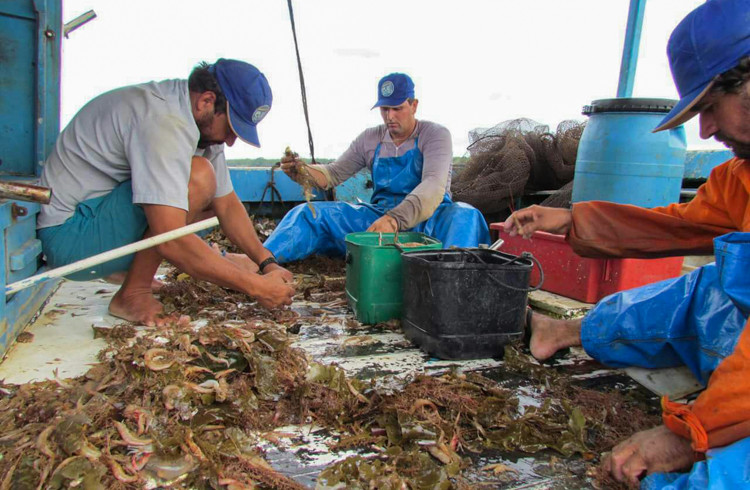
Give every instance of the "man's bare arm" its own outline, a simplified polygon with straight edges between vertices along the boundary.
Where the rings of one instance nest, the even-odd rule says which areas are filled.
[[[260,242],[252,222],[236,193],[232,193],[213,200],[213,209],[220,222],[222,229],[229,240],[236,245],[252,260],[258,265],[273,255]],[[262,272],[268,272],[279,269],[287,280],[292,281],[294,277],[287,270],[275,264],[269,264]]]
[[[181,270],[198,279],[206,280],[215,284],[242,292],[256,298],[264,307],[276,307],[290,303],[294,290],[280,275],[262,276],[242,270],[229,261],[212,251],[210,247],[196,235],[189,235],[158,245],[157,249],[160,255]],[[187,217],[186,211],[175,207],[159,205],[143,205],[150,229],[155,234],[163,233],[185,226]]]

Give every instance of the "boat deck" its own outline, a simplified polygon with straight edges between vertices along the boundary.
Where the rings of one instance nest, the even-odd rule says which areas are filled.
[[[523,381],[505,379],[502,360],[447,361],[431,358],[411,344],[397,326],[367,326],[356,321],[346,307],[344,294],[332,301],[327,297],[325,303],[317,302],[313,293],[308,300],[295,301],[291,308],[298,316],[296,337],[293,346],[304,350],[313,361],[341,366],[348,376],[367,381],[372,380],[377,389],[392,393],[419,374],[437,375],[452,370],[463,372],[475,371],[515,389],[522,406],[540,406],[539,388]],[[96,336],[96,330],[110,327],[123,322],[107,314],[107,305],[118,287],[101,281],[81,282],[63,281],[40,313],[0,364],[0,377],[5,383],[18,384],[47,379],[76,377],[84,374],[97,360],[98,352],[106,346],[106,341]],[[510,454],[493,451],[472,455],[473,466],[462,474],[478,488],[533,488],[537,489],[588,488],[592,483],[586,472],[586,463],[579,457],[564,459],[552,451],[546,450],[532,455],[520,453]],[[280,435],[275,444],[267,443],[264,449],[267,460],[279,471],[305,485],[314,487],[317,476],[326,466],[355,454],[368,456],[367,450],[330,452],[330,443],[337,441],[337,434],[313,425],[277,428]],[[669,391],[670,396],[679,397],[697,389],[698,385],[678,369],[663,372],[631,370],[626,372],[606,368],[587,357],[581,349],[573,349],[570,354],[550,367],[571,376],[581,387],[612,387],[631,392],[654,407],[659,398],[641,386],[628,373],[659,394]],[[533,307],[555,315],[569,317],[582,314],[591,306],[537,291],[529,299]],[[499,474],[484,470],[498,464],[510,469]],[[193,323],[200,326],[201,318],[192,318]]]

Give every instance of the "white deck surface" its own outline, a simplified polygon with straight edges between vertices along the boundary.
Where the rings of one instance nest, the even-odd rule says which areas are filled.
[[[50,297],[39,316],[24,331],[33,335],[33,339],[26,343],[15,342],[0,365],[0,378],[7,383],[20,384],[28,382],[54,378],[56,369],[60,378],[76,377],[84,374],[92,363],[97,363],[97,354],[106,344],[104,340],[94,338],[93,326],[110,326],[123,321],[107,314],[107,307],[112,296],[118,287],[101,281],[79,282],[63,281],[59,289]]]

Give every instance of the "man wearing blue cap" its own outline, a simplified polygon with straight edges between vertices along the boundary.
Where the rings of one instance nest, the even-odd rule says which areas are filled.
[[[110,314],[149,325],[165,323],[162,305],[151,292],[154,275],[163,258],[194,277],[246,293],[268,308],[290,304],[294,290],[288,283],[292,274],[280,267],[258,239],[248,215],[233,190],[224,156],[224,145],[233,145],[237,138],[259,147],[257,125],[271,108],[272,96],[266,77],[251,64],[220,58],[215,64],[199,64],[187,80],[168,80],[125,87],[100,95],[84,106],[62,132],[42,171],[41,184],[53,188],[51,203],[42,207],[36,227],[48,265],[55,268],[154,235],[174,230],[211,215],[216,215],[226,235],[247,255],[243,258],[219,255],[194,234],[68,276],[75,280],[86,280],[126,272],[123,284],[110,303]]]
[[[450,187],[452,160],[452,142],[450,132],[444,127],[432,122],[415,119],[418,101],[415,97],[413,80],[404,73],[391,73],[378,82],[378,98],[373,108],[379,108],[384,124],[367,129],[358,136],[343,155],[329,165],[304,166],[319,188],[331,189],[366,168],[371,171],[374,189],[370,203],[354,204],[339,202],[319,202],[298,206],[289,212],[264,244],[282,263],[304,258],[313,253],[335,256],[345,255],[345,234],[361,231],[381,232],[418,231],[437,238],[446,246],[475,247],[480,243],[489,243],[489,234],[487,224],[479,211],[465,203],[455,203],[451,200]],[[299,181],[301,161],[291,157],[282,160],[282,169],[293,179]]]
[[[690,13],[674,30],[667,45],[670,66],[681,100],[654,131],[672,128],[699,114],[701,138],[713,137],[727,145],[736,157],[715,168],[692,202],[649,209],[597,201],[574,204],[572,211],[535,206],[517,212],[504,223],[508,233],[530,236],[536,229],[563,234],[578,254],[591,257],[633,257],[642,258],[714,253],[717,261],[684,276],[609,296],[600,302],[582,321],[557,321],[538,315],[529,316],[531,354],[543,360],[565,346],[582,345],[588,354],[606,364],[617,367],[633,365],[650,368],[686,365],[706,388],[691,405],[662,399],[664,425],[638,433],[617,446],[603,464],[617,480],[638,484],[640,478],[651,473],[641,488],[750,488],[750,266],[750,0],[709,0]],[[662,474],[692,468],[690,475]]]

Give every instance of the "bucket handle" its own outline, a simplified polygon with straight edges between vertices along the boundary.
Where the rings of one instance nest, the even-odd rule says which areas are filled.
[[[402,254],[406,253],[407,251],[397,242],[393,242],[395,243],[391,243],[384,245],[387,246],[393,246]],[[426,262],[430,262],[428,260],[418,256],[413,256],[415,257]]]
[[[524,258],[530,260],[538,267],[540,274],[540,279],[537,285],[529,288],[519,288],[504,283],[494,276],[490,275],[490,279],[501,286],[512,290],[526,293],[539,290],[543,284],[544,280],[544,274],[543,269],[539,261],[529,252],[523,252],[522,254],[502,265],[512,264],[521,258]],[[458,249],[471,255],[477,259],[481,264],[486,264],[479,255],[468,249],[458,248]]]

